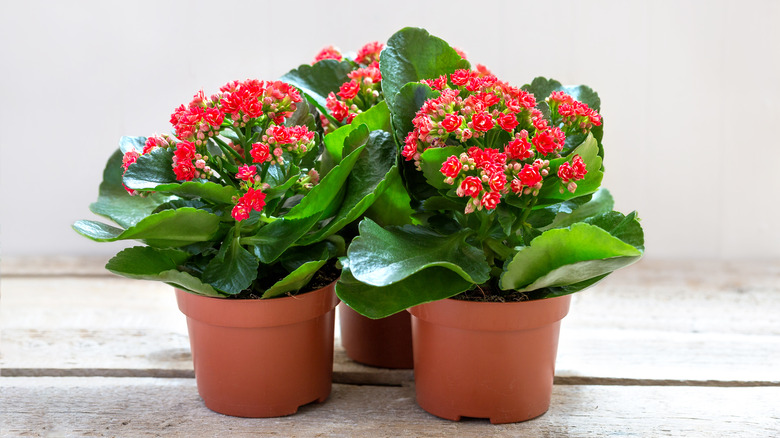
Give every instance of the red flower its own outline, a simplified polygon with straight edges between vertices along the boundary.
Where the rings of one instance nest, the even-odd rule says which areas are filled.
[[[140,155],[136,150],[130,150],[124,154],[122,164],[123,169],[126,170],[131,164],[135,163]]]
[[[447,84],[447,77],[443,75],[436,79],[424,79],[419,82],[428,85],[431,89],[441,91]]]
[[[504,190],[507,181],[506,174],[502,171],[498,172],[493,172],[488,181],[488,184],[491,190],[495,192],[499,192]]]
[[[489,210],[495,209],[498,204],[499,204],[500,200],[500,194],[497,192],[486,192],[483,196],[481,200],[482,206]]]
[[[380,54],[384,46],[382,43],[376,42],[370,42],[365,45],[360,49],[358,51],[356,56],[355,61],[360,64],[370,64],[373,62],[378,62]]]
[[[242,196],[232,210],[232,215],[235,220],[240,221],[248,218],[252,210],[261,211],[265,204],[265,200],[266,194],[259,190],[250,187],[247,189],[247,193]]]
[[[470,196],[476,199],[483,188],[482,181],[478,178],[473,176],[469,176],[464,179],[461,184],[456,191],[457,195],[461,197]]]
[[[459,128],[462,124],[462,120],[457,115],[453,114],[447,114],[440,124],[448,132],[452,132]]]
[[[575,155],[572,160],[572,170],[575,180],[583,179],[587,173],[586,165],[585,165],[584,161],[580,155]]]
[[[244,165],[240,166],[236,175],[236,179],[237,178],[244,181],[252,181],[256,174],[256,167],[254,166]]]
[[[530,149],[531,145],[526,138],[520,137],[510,141],[505,147],[506,152],[510,158],[518,160],[524,160],[533,156],[533,152]]]
[[[340,61],[344,58],[341,55],[340,51],[333,46],[327,46],[320,51],[316,56],[312,64],[322,60],[329,59],[334,59]]]
[[[565,140],[565,135],[559,128],[555,127],[556,128],[547,129],[537,133],[533,138],[532,141],[535,147],[542,155],[547,155],[562,150]]]
[[[472,117],[472,126],[474,130],[485,132],[488,131],[494,127],[494,123],[492,118],[489,113],[483,111],[476,114]]]
[[[472,76],[472,72],[468,70],[464,69],[459,69],[454,72],[449,76],[453,84],[457,86],[464,86],[468,84]]]
[[[532,187],[542,181],[542,177],[537,167],[532,165],[526,164],[523,169],[519,172],[518,177],[521,183],[525,186]]]
[[[404,146],[402,150],[401,155],[405,157],[407,162],[408,161],[412,160],[417,153],[417,135],[415,131],[410,131],[405,140]]]
[[[253,159],[253,163],[263,163],[270,160],[271,158],[270,150],[268,145],[263,143],[254,143],[250,152],[250,154]]]
[[[330,92],[326,100],[326,106],[332,115],[337,121],[341,122],[347,117],[349,110],[346,104],[338,100],[333,92]]]
[[[515,115],[513,114],[501,114],[497,119],[499,126],[504,130],[508,132],[512,132],[515,127],[519,124]]]
[[[354,98],[358,93],[360,89],[360,84],[354,79],[341,85],[338,96],[345,100],[349,100]]]
[[[446,176],[446,177],[453,178],[457,177],[462,168],[462,164],[461,163],[456,156],[452,155],[442,165],[440,172]]]

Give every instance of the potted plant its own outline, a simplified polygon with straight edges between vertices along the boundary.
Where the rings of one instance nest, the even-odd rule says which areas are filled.
[[[331,388],[334,312],[338,301],[333,292],[333,282],[339,275],[335,257],[345,254],[345,240],[338,233],[358,218],[385,189],[384,176],[395,166],[396,156],[384,153],[389,138],[364,136],[324,147],[318,115],[296,88],[282,81],[231,81],[210,97],[199,91],[189,104],[179,106],[172,115],[173,134],[147,137],[123,137],[107,164],[97,201],[90,206],[93,212],[113,220],[118,226],[85,219],[72,225],[77,232],[96,241],[139,240],[145,244],[122,250],[106,264],[108,271],[130,278],[162,281],[175,287],[178,305],[187,318],[199,394],[210,409],[230,415],[252,417],[280,416],[295,413],[300,405],[327,399]]]
[[[342,54],[340,50],[332,46],[325,47],[317,55],[311,65],[304,65],[286,74],[283,79],[300,88],[309,99],[321,112],[320,119],[325,132],[325,144],[338,147],[351,136],[376,135],[388,139],[386,152],[391,157],[396,156],[396,148],[392,138],[389,113],[382,94],[379,57],[384,45],[378,42],[370,42],[361,47],[354,56]],[[385,318],[375,319],[366,318],[345,305],[339,304],[339,316],[342,344],[348,357],[357,362],[376,367],[409,369],[413,367],[410,315],[406,312],[400,312]],[[383,225],[401,225],[411,223],[410,199],[401,183],[397,170],[394,166],[391,172],[386,173],[384,183],[387,187],[366,212],[365,216]],[[343,233],[348,245],[354,234]],[[359,132],[359,127],[366,127],[368,131]]]
[[[358,236],[350,244],[335,291],[342,301],[369,318],[382,318],[408,308],[412,315],[415,379],[418,405],[437,416],[457,420],[463,416],[488,418],[494,423],[523,421],[543,414],[549,406],[560,321],[567,312],[571,294],[593,285],[613,271],[637,261],[643,253],[643,233],[635,213],[624,215],[614,211],[610,193],[600,188],[604,170],[603,126],[598,95],[586,86],[565,87],[556,81],[539,77],[523,87],[512,86],[484,70],[474,71],[447,43],[421,29],[406,28],[392,36],[381,56],[382,86],[401,156],[403,181],[416,207],[415,225],[381,226],[367,218],[360,223]]]

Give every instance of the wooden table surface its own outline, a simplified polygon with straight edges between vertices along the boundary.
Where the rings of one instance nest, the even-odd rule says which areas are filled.
[[[713,436],[780,437],[780,262],[705,262],[645,260],[574,296],[570,314],[563,320],[552,404],[547,414],[525,423],[496,425],[477,418],[454,423],[429,415],[414,403],[413,371],[370,368],[350,361],[341,348],[337,329],[333,392],[327,403],[306,405],[294,416],[270,419],[241,419],[208,411],[200,399],[195,385],[184,316],[178,311],[172,289],[164,284],[115,278],[101,268],[105,260],[89,258],[30,258],[2,260],[0,286],[0,436],[264,436],[303,437],[318,436],[423,437],[456,436],[600,437],[607,436]]]

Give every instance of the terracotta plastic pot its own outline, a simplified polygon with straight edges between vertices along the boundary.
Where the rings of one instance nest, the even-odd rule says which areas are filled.
[[[560,321],[568,312],[571,296],[567,295],[555,298],[517,303],[487,303],[462,301],[449,299],[411,307],[417,403],[428,412],[443,418],[457,421],[464,417],[487,418],[494,424],[524,421],[539,416],[548,410],[551,398],[560,325]]]
[[[414,366],[413,359],[410,313],[406,312],[401,312],[382,319],[372,319],[362,316],[343,303],[339,305],[339,318],[342,344],[349,358],[360,363],[377,367],[403,369],[410,369]]]
[[[335,306],[339,303],[333,288],[335,283],[324,288],[297,296],[263,300],[229,300],[199,296],[176,289],[178,307],[186,315],[198,391],[208,408],[219,413],[242,417],[276,417],[295,413],[300,406],[316,401],[324,402],[331,392]]]

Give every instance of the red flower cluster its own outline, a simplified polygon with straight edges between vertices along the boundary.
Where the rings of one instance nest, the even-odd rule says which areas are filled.
[[[446,183],[455,185],[457,196],[470,198],[466,207],[467,213],[484,208],[490,210],[496,208],[503,195],[537,195],[549,170],[549,159],[558,157],[565,145],[566,135],[561,127],[573,122],[585,130],[600,123],[600,115],[586,105],[563,93],[554,93],[551,99],[557,99],[554,109],[564,111],[558,115],[561,126],[553,126],[536,107],[535,95],[499,80],[484,69],[484,73],[461,69],[449,75],[421,82],[440,92],[439,97],[426,101],[412,120],[414,128],[407,136],[401,154],[408,160],[413,160],[419,170],[421,155],[427,148],[460,145],[468,147],[467,152],[449,157],[442,165],[441,170]],[[576,188],[575,180],[582,179],[587,172],[582,158],[576,155],[570,164],[566,162],[559,176],[571,191]],[[591,125],[584,124],[582,118],[586,118]]]
[[[252,79],[243,82],[235,81],[229,83],[220,88],[222,92],[220,106],[225,116],[229,116],[237,126],[243,126],[251,119],[255,119],[265,115],[275,123],[280,124],[295,111],[297,102],[301,102],[301,97],[297,89],[281,81],[270,82],[260,81]]]
[[[334,59],[340,62],[343,58],[343,56],[338,49],[333,46],[327,46],[320,51],[315,57],[314,61],[311,63],[313,64],[322,60],[329,59]]]
[[[341,85],[338,93],[330,92],[326,99],[326,106],[331,116],[341,123],[350,123],[355,116],[375,105],[383,99],[381,92],[381,75],[378,62],[380,53],[384,46],[378,42],[373,42],[367,44],[360,49],[354,62],[359,66],[347,74],[350,80]],[[326,132],[332,130],[326,116],[321,118]]]
[[[594,126],[601,126],[601,117],[596,110],[590,108],[584,103],[574,100],[573,97],[561,91],[557,91],[551,93],[547,100],[550,106],[552,111],[556,111],[563,119],[564,124],[570,126],[576,126],[585,131],[589,130]]]
[[[560,179],[562,184],[566,186],[571,193],[574,193],[577,187],[575,181],[583,179],[587,173],[586,166],[581,156],[575,155],[572,159],[571,163],[565,161],[559,168],[557,174]],[[559,189],[563,194],[563,186]]]
[[[239,198],[231,213],[235,220],[240,221],[247,219],[252,211],[261,211],[265,205],[265,200],[266,194],[260,190],[249,187],[244,195]]]

